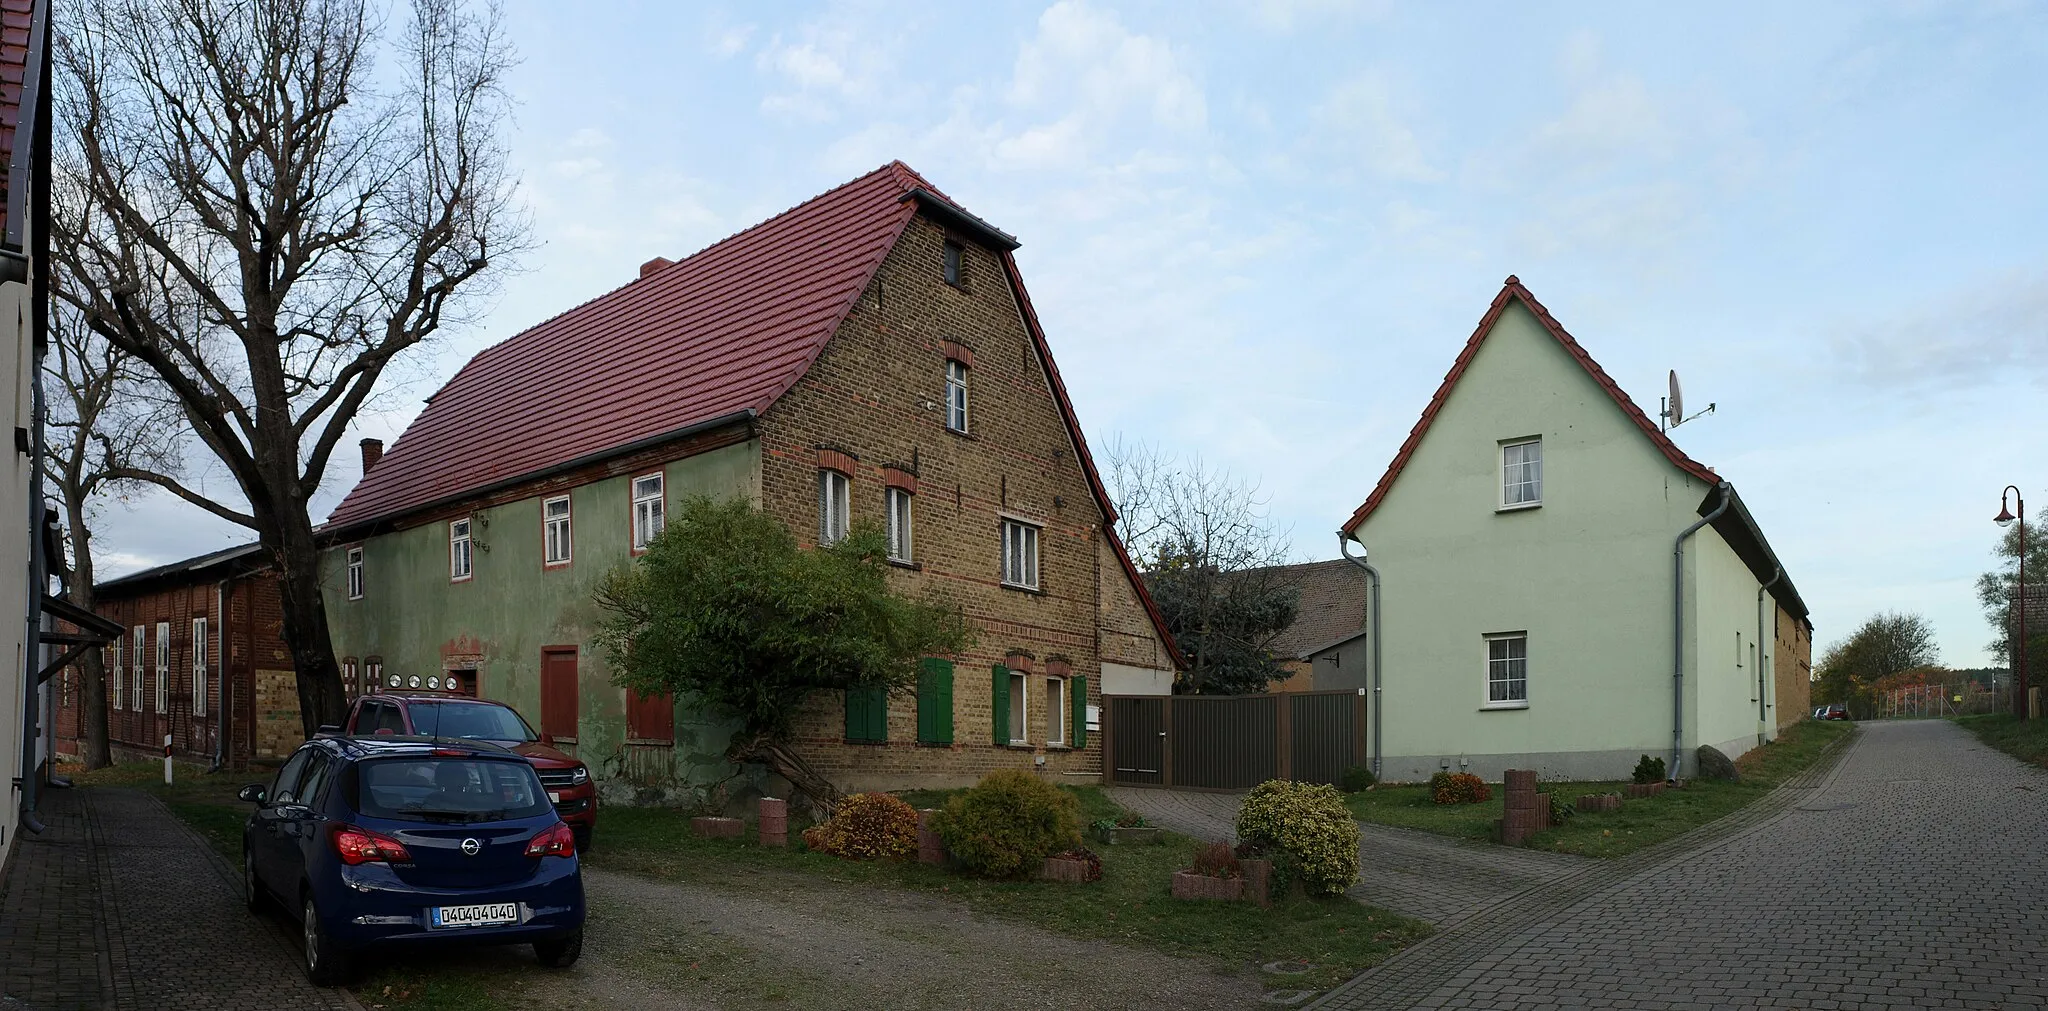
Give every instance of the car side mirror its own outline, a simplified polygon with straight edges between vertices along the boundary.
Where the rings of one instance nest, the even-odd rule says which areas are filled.
[[[550,747],[554,747],[554,740],[551,734],[544,733],[539,736],[539,742],[545,746]]]
[[[342,730],[341,725],[335,724],[323,724],[318,726],[316,732],[316,736],[337,736],[341,734]]]
[[[260,784],[250,784],[241,788],[237,795],[239,800],[260,805],[265,801],[267,792],[266,787]]]

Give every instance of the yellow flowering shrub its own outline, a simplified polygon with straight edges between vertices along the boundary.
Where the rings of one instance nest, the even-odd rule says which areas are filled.
[[[1271,780],[1248,792],[1238,812],[1236,830],[1240,840],[1273,858],[1276,872],[1283,880],[1298,881],[1310,895],[1338,895],[1358,881],[1360,832],[1338,790],[1330,785]]]
[[[858,860],[903,859],[914,855],[917,849],[918,814],[908,803],[892,795],[881,793],[861,793],[845,798],[828,821],[812,827],[803,833],[804,844],[812,850]]]

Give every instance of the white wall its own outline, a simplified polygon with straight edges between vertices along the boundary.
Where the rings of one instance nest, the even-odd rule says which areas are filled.
[[[1170,695],[1172,689],[1173,673],[1169,671],[1148,669],[1107,662],[1101,663],[1101,695]]]

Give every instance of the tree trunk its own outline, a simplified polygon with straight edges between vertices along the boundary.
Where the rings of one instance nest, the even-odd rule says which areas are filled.
[[[762,764],[791,783],[792,787],[805,796],[815,809],[820,819],[830,818],[840,802],[840,794],[835,786],[778,738],[767,734],[762,734],[749,739],[736,738],[728,751],[728,759],[737,762]]]
[[[78,698],[79,732],[82,762],[89,771],[112,766],[104,657],[102,649],[94,648],[84,652],[80,665],[82,679]],[[81,502],[76,509],[70,495],[65,495],[72,558],[66,596],[72,603],[90,612],[96,607],[95,571],[89,543],[90,537]]]
[[[335,661],[319,572],[319,558],[310,520],[302,501],[275,511],[275,522],[269,525],[279,535],[280,543],[266,545],[277,569],[280,586],[283,637],[292,655],[304,733],[310,739],[321,725],[341,723],[346,706],[338,665]]]

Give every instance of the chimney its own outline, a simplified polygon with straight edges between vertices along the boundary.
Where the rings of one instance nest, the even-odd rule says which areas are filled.
[[[365,438],[360,441],[363,474],[368,474],[381,458],[383,451],[383,440],[375,438]]]
[[[675,262],[663,257],[657,257],[642,264],[638,275],[643,279],[652,275],[669,266]]]

